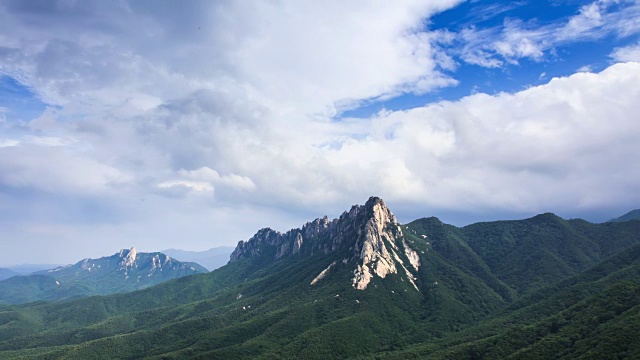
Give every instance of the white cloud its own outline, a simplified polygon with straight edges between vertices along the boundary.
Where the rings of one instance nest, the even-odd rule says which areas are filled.
[[[422,184],[423,191],[414,192],[408,198],[444,207],[476,208],[487,207],[542,210],[548,208],[607,206],[626,198],[634,186],[627,180],[640,175],[640,167],[629,166],[630,156],[638,147],[634,140],[640,133],[632,114],[637,110],[636,98],[640,94],[635,84],[640,78],[640,65],[631,63],[616,65],[599,74],[577,74],[568,78],[554,79],[548,84],[536,87],[514,94],[502,94],[495,96],[480,94],[470,96],[458,102],[445,102],[404,112],[388,114],[383,120],[394,133],[393,140],[379,143],[380,151],[407,164],[407,171]],[[640,199],[627,199],[629,206]],[[610,176],[618,173],[621,178]],[[399,180],[397,187],[405,181]]]
[[[115,187],[125,184],[131,180],[127,174],[116,168],[99,162],[84,154],[76,154],[56,143],[51,146],[36,143],[32,144],[22,144],[6,147],[0,147],[0,184],[19,189],[44,190],[56,194],[85,194],[109,192],[113,191]]]
[[[227,187],[234,190],[247,191],[251,191],[255,190],[256,186],[250,178],[234,174],[230,174],[222,176],[216,171],[206,166],[198,169],[189,171],[182,169],[178,172],[180,179],[165,181],[158,184],[157,186],[162,189],[169,189],[178,186],[184,187],[199,192],[213,192],[216,186],[220,186]]]
[[[606,6],[605,2],[598,0],[598,1],[582,6],[579,11],[579,14],[571,17],[566,25],[561,29],[560,38],[574,38],[581,34],[587,33],[605,24],[603,17],[602,12],[606,10]]]
[[[640,62],[640,44],[630,45],[631,46],[622,47],[614,49],[614,50],[610,56],[614,61],[621,62]]]
[[[214,188],[212,184],[207,182],[201,181],[174,180],[170,181],[166,181],[158,184],[158,187],[162,189],[169,189],[174,187],[178,187],[180,186],[188,188],[198,192],[213,192]]]
[[[0,141],[0,148],[16,146],[20,144],[20,142],[14,139],[3,139],[1,140]]]
[[[543,55],[543,42],[538,40],[543,36],[539,31],[523,30],[521,22],[511,21],[507,21],[504,26],[502,39],[496,42],[493,46],[495,51],[510,62],[516,62],[516,59],[523,58],[530,58],[536,60],[540,60]]]
[[[592,72],[593,70],[592,66],[588,65],[584,65],[577,69],[576,72]]]
[[[488,95],[476,94],[455,102],[443,102],[406,111],[382,113],[373,119],[363,138],[344,138],[339,147],[328,149],[321,156],[326,162],[322,168],[312,162],[299,165],[312,173],[298,172],[304,181],[288,182],[297,186],[323,186],[327,193],[343,192],[344,196],[364,197],[369,193],[380,194],[391,201],[408,202],[446,209],[491,209],[535,211],[604,207],[623,201],[630,207],[640,199],[628,197],[637,186],[628,180],[640,176],[640,169],[629,165],[637,148],[636,138],[640,133],[633,115],[636,111],[638,91],[636,83],[640,78],[640,67],[636,64],[619,64],[599,74],[583,73],[566,78],[555,78],[550,83],[513,94]]]

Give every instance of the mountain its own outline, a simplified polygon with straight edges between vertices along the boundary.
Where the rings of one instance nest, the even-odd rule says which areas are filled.
[[[283,234],[267,228],[261,230],[247,242],[240,241],[230,258],[230,262],[246,259],[267,263],[289,257],[300,258],[312,257],[317,254],[328,255],[328,258],[335,259],[314,278],[311,285],[316,284],[329,274],[333,268],[351,267],[353,272],[352,287],[359,290],[365,290],[375,275],[383,279],[390,274],[395,274],[418,290],[415,280],[420,266],[420,260],[416,251],[405,241],[400,227],[395,217],[380,198],[372,198],[363,206],[353,206],[349,212],[345,212],[341,217],[330,222],[327,217],[305,224],[301,229],[294,229]]]
[[[635,209],[619,217],[610,220],[607,222],[622,222],[632,220],[640,220],[640,209]]]
[[[228,263],[230,255],[235,248],[227,246],[220,247],[216,247],[205,251],[188,251],[176,249],[167,249],[160,252],[180,261],[199,263],[210,271],[214,270]]]
[[[640,266],[640,222],[593,224],[580,220],[564,220],[550,213],[523,220],[480,223],[460,228],[442,223],[438,218],[424,218],[401,226],[381,199],[375,197],[334,219],[320,218],[283,233],[265,227],[248,240],[239,242],[228,264],[212,272],[179,278],[140,291],[57,303],[39,303],[16,306],[0,306],[0,357],[5,358],[198,358],[460,358],[556,358],[587,357],[592,347],[602,359],[609,353],[618,358],[640,357],[633,335],[638,333]]]
[[[0,280],[3,280],[20,274],[10,269],[4,268],[0,268]]]
[[[58,301],[97,295],[102,295],[132,291],[146,288],[174,278],[205,272],[206,269],[197,264],[180,262],[161,253],[138,253],[134,247],[129,250],[123,250],[111,256],[97,259],[85,259],[75,264],[44,271],[37,272],[27,276],[19,276],[0,281],[0,303],[13,304],[37,301]]]

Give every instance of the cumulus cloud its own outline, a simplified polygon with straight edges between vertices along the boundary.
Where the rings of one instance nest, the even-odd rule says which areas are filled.
[[[549,83],[517,93],[492,96],[476,94],[455,102],[443,102],[408,111],[387,114],[377,121],[393,132],[382,153],[396,153],[390,158],[401,159],[408,171],[400,173],[397,186],[406,182],[407,172],[419,181],[418,190],[406,197],[443,207],[535,209],[608,206],[615,202],[624,201],[631,206],[640,199],[626,198],[635,187],[630,179],[639,175],[640,168],[629,163],[637,145],[632,139],[640,134],[632,115],[637,107],[634,99],[640,94],[633,84],[640,79],[640,64],[630,63],[615,65],[599,74],[579,73],[567,78],[555,78]],[[611,174],[627,174],[619,177]]]
[[[630,164],[639,131],[634,118],[638,93],[635,84],[640,78],[639,64],[617,64],[599,74],[581,73],[565,78],[554,78],[547,84],[513,94],[476,94],[455,102],[442,102],[410,110],[380,113],[355,129],[349,122],[332,124],[332,133],[323,133],[321,129],[291,142],[274,146],[269,154],[278,151],[277,156],[256,157],[245,151],[242,156],[254,169],[246,168],[246,174],[255,181],[257,189],[268,189],[271,195],[308,206],[333,200],[366,198],[370,193],[380,194],[391,201],[421,203],[439,209],[516,209],[522,211],[537,211],[605,207],[622,201],[631,206],[639,200],[628,195],[636,188],[632,180],[640,170]],[[320,146],[331,137],[333,146]],[[614,172],[627,175],[612,178]]]

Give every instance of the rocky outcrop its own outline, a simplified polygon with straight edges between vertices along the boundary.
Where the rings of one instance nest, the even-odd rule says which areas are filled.
[[[245,258],[265,258],[275,261],[292,256],[301,257],[332,253],[343,250],[347,255],[342,264],[353,266],[352,287],[361,290],[366,289],[374,275],[383,278],[390,274],[403,274],[416,289],[415,276],[404,263],[403,257],[407,259],[412,270],[417,272],[420,262],[418,254],[407,245],[400,227],[394,215],[387,207],[382,199],[372,196],[364,205],[353,205],[349,211],[345,211],[339,218],[329,221],[326,216],[307,223],[300,229],[293,229],[283,233],[268,228],[262,229],[247,241],[240,241],[230,258],[230,263]],[[324,277],[336,266],[334,261],[311,282],[315,284]]]
[[[314,285],[319,281],[323,279],[329,272],[332,267],[336,264],[336,261],[334,261],[324,270],[317,276],[311,281],[310,285]]]

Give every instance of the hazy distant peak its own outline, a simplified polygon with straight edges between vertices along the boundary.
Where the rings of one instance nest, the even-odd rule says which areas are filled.
[[[180,262],[160,252],[149,253],[139,252],[133,247],[129,249],[123,249],[110,256],[103,257],[96,259],[87,258],[80,261],[75,264],[42,271],[24,277],[11,283],[6,283],[12,279],[5,280],[4,289],[11,288],[11,292],[3,291],[0,285],[0,303],[20,303],[40,300],[51,301],[64,300],[95,295],[105,295],[142,289],[176,278],[194,274],[208,272],[206,268],[192,262]]]

